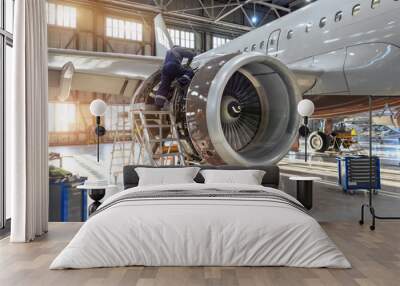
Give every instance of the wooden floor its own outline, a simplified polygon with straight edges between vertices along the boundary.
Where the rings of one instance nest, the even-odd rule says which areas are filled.
[[[83,285],[129,285],[143,286],[164,285],[169,286],[192,285],[223,285],[230,286],[241,285],[245,286],[280,285],[298,286],[305,285],[380,285],[385,286],[400,285],[400,223],[390,222],[379,223],[375,232],[369,231],[368,226],[360,226],[356,223],[345,222],[341,223],[324,223],[323,227],[347,257],[353,265],[353,269],[347,270],[323,269],[304,269],[277,267],[161,267],[135,267],[80,270],[48,270],[48,266],[54,258],[58,254],[80,227],[81,223],[51,223],[49,234],[30,244],[10,244],[7,238],[0,241],[0,286],[6,286],[27,285],[31,286],[40,285],[68,286]]]

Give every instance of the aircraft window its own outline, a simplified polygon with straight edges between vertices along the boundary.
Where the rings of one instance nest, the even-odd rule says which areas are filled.
[[[372,0],[371,7],[373,9],[374,9],[380,4],[381,0]],[[399,0],[394,0],[397,1]]]
[[[325,26],[327,22],[327,18],[325,17],[324,17],[320,20],[319,27],[321,28],[325,27]]]
[[[251,51],[255,51],[256,49],[256,44],[253,44],[251,48]]]
[[[341,21],[343,16],[343,12],[341,11],[340,11],[336,13],[335,16],[335,22],[340,22]]]
[[[307,33],[311,31],[312,27],[312,24],[310,23],[309,22],[306,26],[306,31]]]
[[[292,38],[294,33],[293,30],[289,30],[287,35],[287,39],[291,39]]]
[[[259,49],[264,49],[265,45],[265,42],[263,41],[261,42],[259,47],[261,48]]]
[[[352,15],[355,16],[359,14],[361,9],[361,5],[359,4],[358,4],[354,6],[352,11]]]

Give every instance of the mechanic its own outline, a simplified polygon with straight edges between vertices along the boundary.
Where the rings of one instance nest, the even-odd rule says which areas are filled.
[[[171,84],[176,78],[182,86],[187,85],[191,80],[194,75],[193,70],[189,67],[196,53],[190,49],[184,48],[178,46],[174,46],[167,52],[161,74],[161,82],[155,97],[155,105],[161,108],[165,106],[170,100],[172,95],[170,94]],[[184,58],[188,59],[187,60],[187,64],[185,66],[181,65]]]

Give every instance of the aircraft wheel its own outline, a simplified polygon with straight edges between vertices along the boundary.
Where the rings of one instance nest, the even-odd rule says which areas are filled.
[[[340,148],[342,144],[344,147],[344,142],[342,142],[342,140],[340,138],[336,138],[334,141],[334,147],[335,151],[340,151]]]
[[[351,144],[349,141],[343,141],[343,147],[346,149],[350,148]]]
[[[311,133],[308,139],[308,143],[312,150],[316,152],[320,152],[322,153],[326,151],[329,147],[330,141],[328,137],[325,133],[318,131],[314,131],[316,132]]]

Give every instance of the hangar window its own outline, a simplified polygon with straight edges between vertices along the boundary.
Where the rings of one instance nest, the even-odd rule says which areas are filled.
[[[51,25],[55,25],[63,27],[72,28],[76,28],[77,20],[77,15],[76,8],[74,7],[63,5],[52,3],[47,3],[46,9],[47,11],[47,23]]]
[[[294,33],[293,30],[289,30],[287,34],[287,39],[292,39]]]
[[[354,6],[352,11],[352,15],[355,16],[359,14],[361,10],[361,6],[362,5],[358,4]]]
[[[372,0],[371,7],[373,9],[375,9],[381,2],[381,0]],[[394,0],[396,1],[398,0]]]
[[[223,37],[213,36],[213,48],[216,48],[226,44],[226,43],[230,42],[230,39]]]
[[[256,44],[253,44],[251,48],[251,51],[255,51],[256,49]]]
[[[61,132],[76,131],[77,127],[76,117],[77,113],[77,107],[75,103],[69,103],[49,102],[48,107],[48,112],[49,132]],[[59,119],[62,118],[62,120]]]
[[[266,42],[262,41],[259,46],[259,47],[261,50],[265,48],[265,43]]]
[[[131,21],[127,21],[120,19],[110,17],[106,17],[106,36],[109,37],[124,39],[130,40],[141,41],[143,40],[143,25],[140,23]]]
[[[312,23],[308,23],[307,25],[306,23],[306,29],[305,30],[307,33],[311,31],[312,27]]]
[[[320,20],[319,27],[321,28],[325,27],[327,22],[327,18],[325,17],[324,17]]]
[[[343,16],[343,12],[341,11],[340,11],[336,13],[335,16],[335,22],[340,22],[341,21]]]
[[[195,45],[194,32],[185,31],[176,29],[168,29],[168,31],[170,35],[174,45],[178,45],[182,47],[194,49]]]

